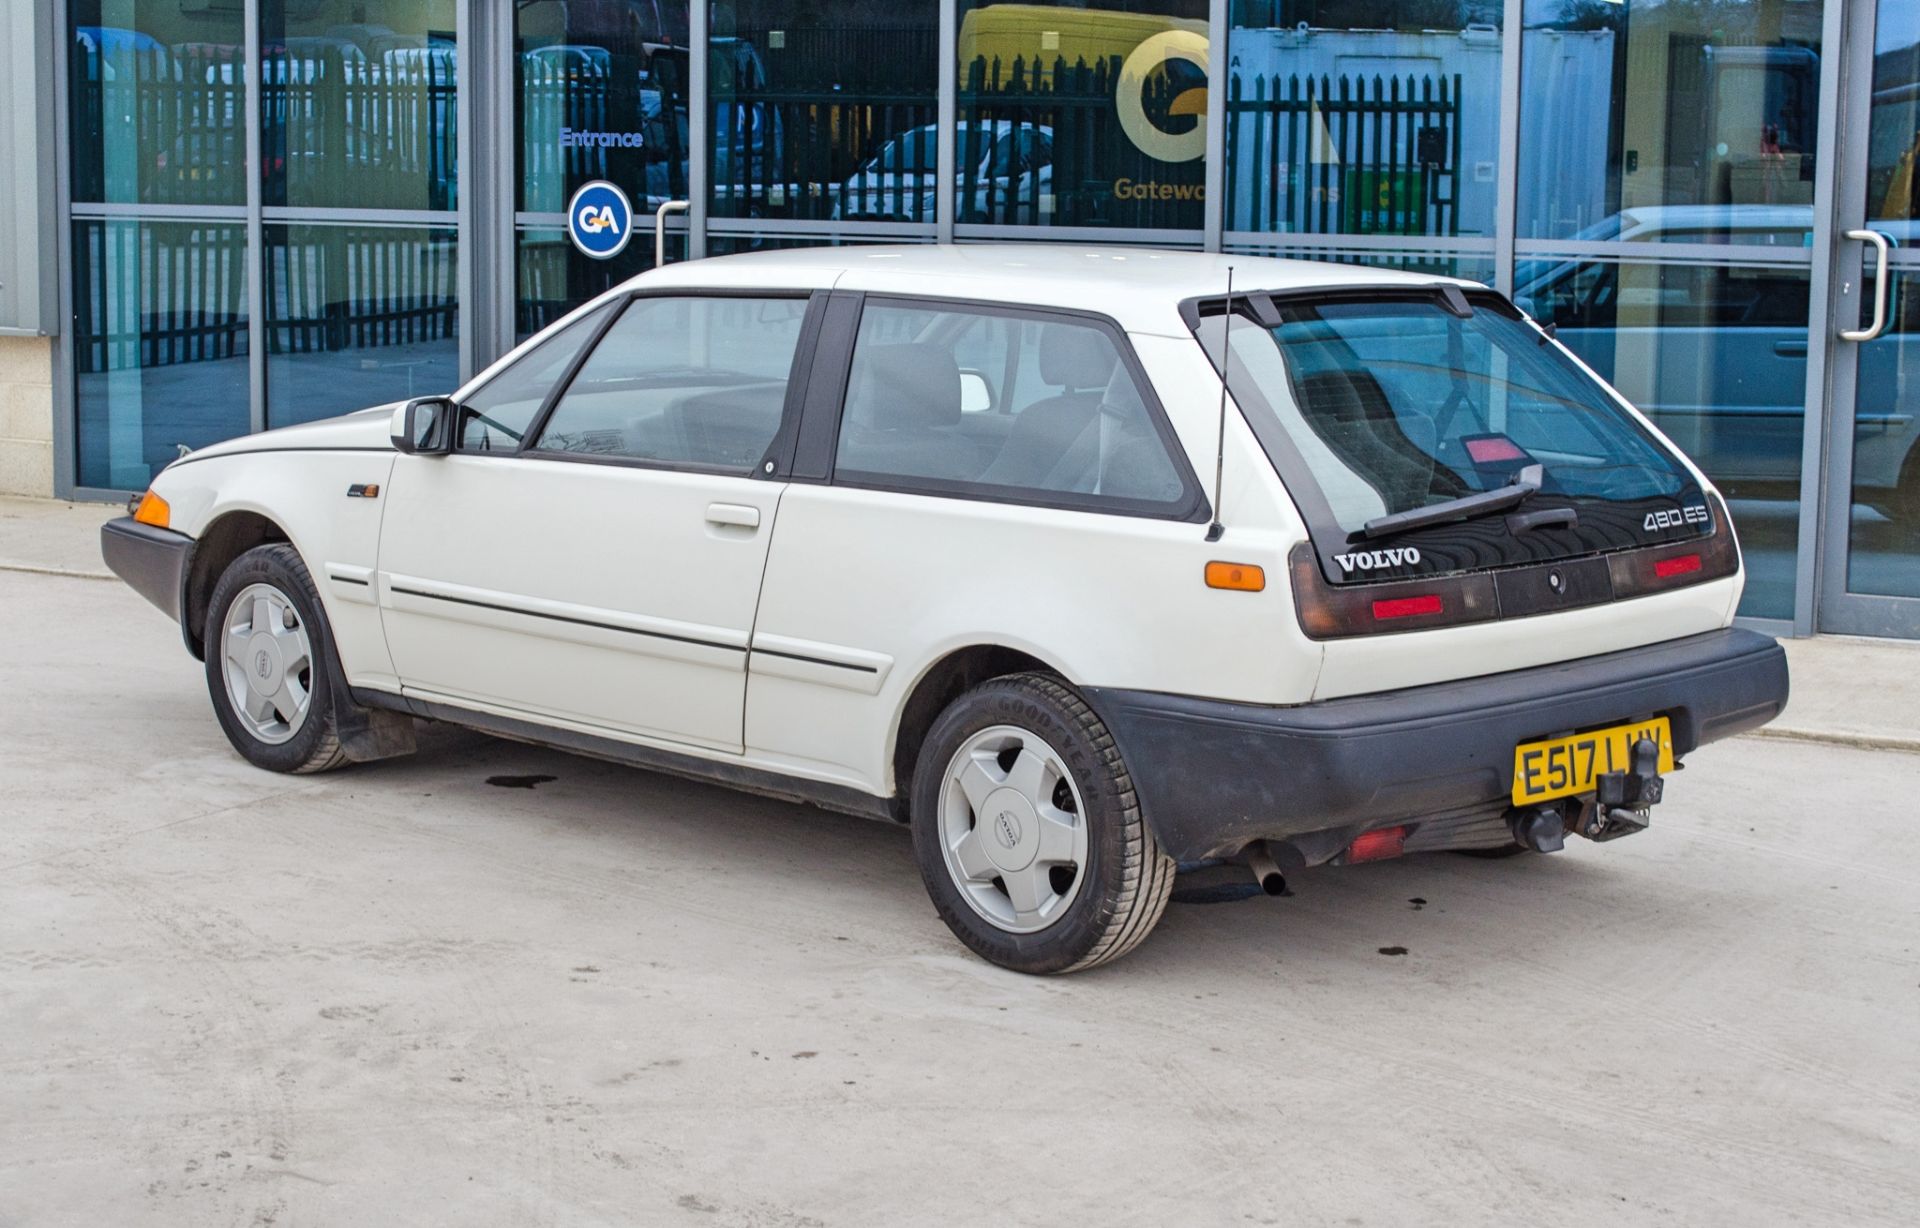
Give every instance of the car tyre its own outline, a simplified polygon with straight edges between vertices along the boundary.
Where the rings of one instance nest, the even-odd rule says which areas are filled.
[[[340,739],[337,705],[345,700],[336,692],[331,629],[304,562],[290,544],[261,545],[242,554],[223,572],[211,595],[203,638],[203,654],[210,693],[219,723],[234,748],[254,766],[282,773],[318,773],[349,761]]]
[[[911,783],[911,820],[917,860],[936,910],[963,944],[988,961],[1028,974],[1057,974],[1090,968],[1123,956],[1144,940],[1164,911],[1174,883],[1175,862],[1163,853],[1142,814],[1130,775],[1109,730],[1079,695],[1053,676],[1023,673],[991,680],[962,694],[936,719],[922,747]]]

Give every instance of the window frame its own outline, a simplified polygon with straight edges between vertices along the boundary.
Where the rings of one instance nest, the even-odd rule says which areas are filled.
[[[853,301],[853,310],[836,313],[835,325],[820,338],[819,365],[829,382],[811,402],[801,429],[802,446],[813,457],[825,457],[825,475],[810,480],[846,488],[1010,506],[1021,506],[1198,524],[1211,520],[1211,505],[1152,382],[1124,330],[1113,317],[1090,310],[962,297],[839,290],[834,297]],[[874,474],[840,468],[838,450],[860,324],[869,303],[903,309],[1006,317],[1042,323],[1059,322],[1095,327],[1106,334],[1137,389],[1154,431],[1181,481],[1182,493],[1177,503],[1166,504],[1106,495],[995,486],[937,478]]]
[[[454,399],[453,445],[449,455],[472,456],[519,456],[541,422],[553,398],[552,388],[543,394],[517,444],[512,449],[481,449],[461,447],[468,399],[497,383],[523,364],[532,360],[547,343],[569,328],[601,311],[607,314],[588,334],[582,346],[562,368],[556,385],[570,381],[584,357],[596,347],[606,331],[624,310],[625,303],[613,301],[612,296],[602,295],[582,305],[526,340],[518,348],[524,350],[480,383]]]
[[[827,292],[818,288],[774,289],[732,287],[664,286],[613,291],[614,308],[555,383],[533,418],[518,449],[469,454],[587,464],[765,480],[784,480],[790,468],[808,377],[813,364]],[[746,469],[640,457],[544,449],[537,446],[558,406],[592,356],[636,300],[711,298],[799,300],[807,303],[789,370],[779,425],[760,462]],[[554,326],[566,327],[567,319]]]

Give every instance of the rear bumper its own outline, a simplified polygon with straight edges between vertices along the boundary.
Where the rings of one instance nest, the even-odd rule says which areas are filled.
[[[184,607],[184,591],[194,540],[182,534],[136,521],[129,517],[122,517],[103,524],[101,531],[101,550],[108,567],[138,593],[180,623]]]
[[[1503,809],[1511,795],[1514,747],[1524,741],[1664,714],[1670,718],[1677,759],[1701,745],[1761,726],[1783,711],[1789,690],[1785,653],[1773,639],[1741,628],[1724,630],[1589,658],[1472,679],[1290,707],[1268,707],[1143,692],[1091,689],[1086,697],[1115,735],[1152,828],[1166,853],[1185,863],[1233,854],[1252,841],[1323,833],[1317,847],[1345,846],[1343,835],[1389,824]]]

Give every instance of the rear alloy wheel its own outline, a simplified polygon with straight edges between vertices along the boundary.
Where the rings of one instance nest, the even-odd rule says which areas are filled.
[[[983,958],[1020,972],[1059,973],[1091,967],[1125,954],[1144,939],[1165,909],[1175,864],[1161,853],[1139,810],[1130,777],[1109,732],[1080,697],[1058,680],[1041,675],[1019,675],[990,681],[959,697],[929,731],[913,781],[913,828],[920,869],[936,908],[959,939]]]
[[[339,740],[329,665],[332,637],[303,561],[289,544],[259,546],[236,559],[221,577],[212,594],[203,644],[208,683],[216,714],[231,744],[252,764],[272,771],[299,773],[323,771],[347,762]]]

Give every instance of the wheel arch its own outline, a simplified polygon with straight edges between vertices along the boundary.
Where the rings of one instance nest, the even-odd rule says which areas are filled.
[[[190,559],[182,599],[182,632],[189,650],[196,659],[203,659],[203,641],[209,603],[215,586],[228,567],[245,552],[263,544],[292,541],[285,529],[270,517],[253,510],[232,510],[219,515],[199,534]]]
[[[931,662],[910,687],[895,724],[890,761],[893,788],[888,803],[895,820],[903,823],[908,820],[914,767],[929,730],[942,711],[963,692],[993,678],[1022,673],[1044,673],[1072,686],[1064,671],[1030,652],[1002,644],[980,643],[953,649]]]

